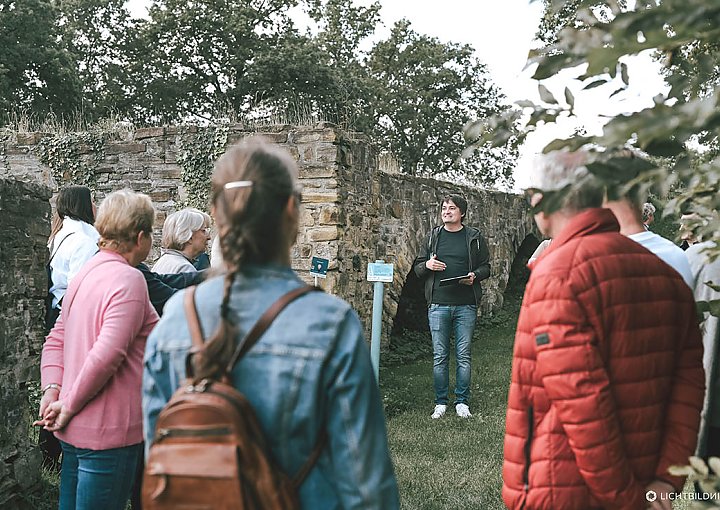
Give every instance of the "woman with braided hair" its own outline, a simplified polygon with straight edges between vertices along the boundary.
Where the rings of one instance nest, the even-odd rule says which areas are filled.
[[[344,300],[319,292],[309,292],[288,305],[230,373],[233,385],[247,397],[254,409],[277,464],[292,477],[310,456],[323,429],[327,434],[327,443],[298,493],[303,508],[336,508],[391,509],[400,507],[397,486],[389,454],[382,406],[358,316]],[[212,179],[212,213],[216,220],[226,272],[197,286],[195,304],[207,347],[194,375],[216,375],[228,363],[236,346],[264,312],[283,295],[305,285],[291,268],[291,248],[297,239],[301,200],[297,182],[297,164],[280,148],[255,139],[228,150],[216,163]],[[143,407],[147,448],[154,442],[157,415],[186,376],[185,358],[192,344],[181,295],[175,295],[166,305],[165,314],[149,338],[145,358]]]

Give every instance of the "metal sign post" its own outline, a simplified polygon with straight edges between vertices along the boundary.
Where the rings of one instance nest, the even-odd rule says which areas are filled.
[[[367,280],[374,282],[374,291],[372,317],[371,344],[371,360],[377,383],[379,381],[379,371],[380,351],[384,286],[383,282],[391,283],[393,280],[393,264],[386,264],[381,260],[376,260],[376,262],[368,264],[367,275]]]

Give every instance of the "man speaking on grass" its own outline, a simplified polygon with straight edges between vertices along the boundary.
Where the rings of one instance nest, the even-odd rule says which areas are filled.
[[[482,292],[480,282],[490,276],[489,253],[487,243],[477,228],[465,226],[463,222],[467,211],[467,201],[460,195],[450,195],[443,198],[441,213],[443,225],[432,229],[423,249],[414,262],[414,270],[420,279],[424,280],[425,297],[428,303],[428,317],[434,353],[433,376],[435,395],[435,407],[431,417],[435,419],[441,418],[446,412],[448,401],[449,371],[449,351],[450,339],[454,331],[457,368],[456,372],[455,403],[457,415],[463,418],[471,417],[469,406],[471,375],[471,342]]]

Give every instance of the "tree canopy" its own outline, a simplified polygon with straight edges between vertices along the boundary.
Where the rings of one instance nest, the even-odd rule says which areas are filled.
[[[473,49],[468,45],[444,44],[437,39],[414,32],[407,21],[400,21],[393,28],[389,38],[378,43],[371,52],[368,65],[376,96],[373,106],[375,132],[401,161],[408,172],[416,175],[433,174],[439,171],[463,173],[456,162],[465,147],[461,129],[469,121],[487,118],[508,108],[501,104],[502,94],[489,80],[487,68],[473,56]],[[511,178],[512,167],[516,158],[505,154],[496,157],[487,153],[482,157],[464,162],[467,168],[485,161],[484,175],[488,180],[508,182]],[[470,180],[482,183],[481,178]]]
[[[88,123],[110,115],[142,126],[226,118],[244,119],[275,118],[298,122],[315,118],[336,123],[349,130],[368,133],[381,149],[390,151],[407,173],[496,185],[508,184],[517,154],[516,140],[511,135],[500,148],[487,148],[465,161],[459,157],[467,144],[461,132],[465,123],[505,111],[503,96],[490,80],[487,68],[476,59],[470,46],[444,42],[415,32],[407,21],[398,22],[387,39],[369,43],[380,22],[380,2],[364,6],[345,0],[151,0],[147,19],[132,19],[123,0],[31,0],[0,2],[0,40],[4,48],[18,48],[0,55],[0,107],[6,122],[9,112],[23,109],[38,117],[51,113],[64,116],[79,115]],[[290,12],[300,6],[318,27],[314,30],[299,30]]]
[[[0,0],[0,47],[4,49],[0,53],[0,112],[27,111],[42,116],[53,112],[58,116],[69,115],[81,107],[81,82],[68,47],[61,37],[62,30],[58,23],[59,11],[50,0],[25,0],[20,2]]]

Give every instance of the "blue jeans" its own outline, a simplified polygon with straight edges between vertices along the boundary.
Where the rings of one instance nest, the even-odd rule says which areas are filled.
[[[455,404],[463,403],[467,405],[470,394],[471,372],[471,343],[477,315],[477,305],[446,305],[430,304],[428,311],[429,324],[432,338],[434,356],[433,373],[435,396],[435,403],[447,405],[448,401],[449,371],[449,352],[450,338],[453,332],[455,337],[455,346],[457,366],[456,371]]]
[[[138,463],[143,453],[142,443],[125,447],[103,450],[94,450],[78,448],[61,441],[63,456],[60,485],[60,497],[59,510],[89,510],[93,509],[112,510],[124,510],[131,493]]]

